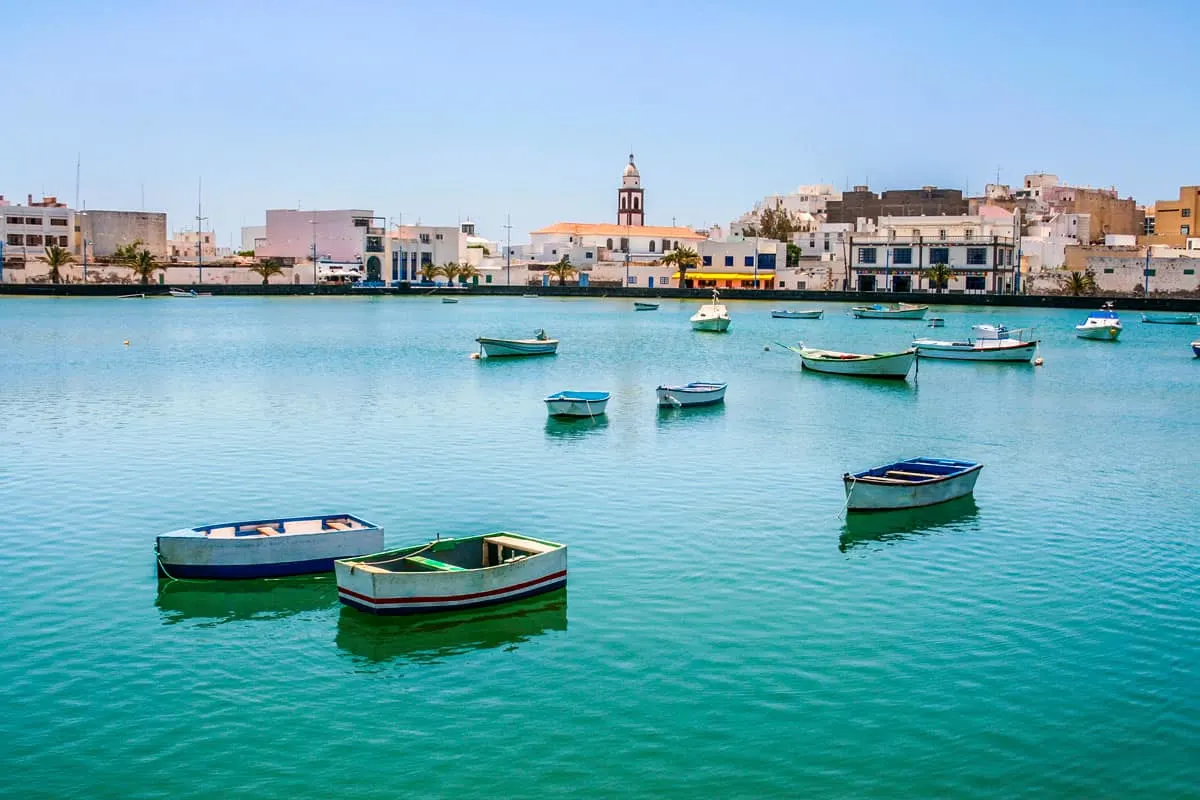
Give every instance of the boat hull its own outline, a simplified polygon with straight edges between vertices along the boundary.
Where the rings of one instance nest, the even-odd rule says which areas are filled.
[[[844,486],[847,497],[847,510],[855,512],[890,511],[901,509],[926,507],[952,501],[972,494],[983,465],[977,465],[973,468],[951,477],[923,484],[878,484],[865,482],[849,475],[843,476]]]
[[[1195,357],[1200,358],[1200,341],[1192,342],[1191,346]]]
[[[918,352],[918,356],[923,359],[935,359],[1027,363],[1031,361],[1037,349],[1037,342],[1024,342],[1012,344],[981,346],[977,343],[973,345],[968,343],[938,342],[930,340],[917,340],[913,342]]]
[[[368,523],[368,527],[339,531],[271,535],[256,534],[221,537],[206,536],[192,529],[170,532],[156,538],[159,575],[174,578],[213,579],[245,579],[297,575],[332,571],[335,560],[376,552],[384,547],[384,530]]]
[[[656,310],[659,308],[659,304],[655,303],[648,303],[634,302],[635,310],[640,311],[645,311]]]
[[[1195,325],[1200,324],[1200,317],[1190,314],[1168,315],[1153,315],[1143,314],[1142,319],[1143,323],[1162,324],[1185,325]]]
[[[713,405],[724,402],[727,386],[722,385],[709,389],[702,389],[683,387],[675,387],[661,386],[656,389],[658,404],[661,407],[684,408]]]
[[[905,380],[917,356],[915,350],[908,352],[861,359],[826,359],[800,354],[803,368],[819,373],[850,376]]]
[[[578,398],[562,398],[552,399],[548,398],[544,400],[549,416],[558,418],[579,417],[592,417],[606,413],[608,398],[600,400],[589,400]]]
[[[563,546],[554,550],[491,567],[444,572],[392,572],[366,568],[352,561],[339,561],[335,566],[339,600],[344,604],[364,612],[379,615],[405,615],[470,609],[513,601],[563,588],[567,582],[567,548]]]
[[[713,332],[726,332],[732,323],[730,318],[715,318],[695,319],[691,320],[692,329],[696,331]]]
[[[823,315],[823,310],[817,310],[813,311],[771,311],[772,318],[781,319],[821,319]]]
[[[928,306],[910,309],[876,309],[856,308],[852,310],[854,317],[862,319],[923,319],[928,311]]]
[[[518,357],[552,355],[556,354],[558,340],[546,340],[542,341],[530,340],[511,340],[493,339],[481,337],[477,341],[486,356],[491,358],[502,357]]]
[[[1122,329],[1118,326],[1107,325],[1107,326],[1082,326],[1076,326],[1076,334],[1078,338],[1093,340],[1115,341],[1119,338]]]

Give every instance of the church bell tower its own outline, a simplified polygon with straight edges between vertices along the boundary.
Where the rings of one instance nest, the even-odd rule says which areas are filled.
[[[644,205],[643,190],[640,183],[640,174],[634,162],[634,157],[631,153],[623,174],[622,184],[618,191],[618,200],[617,223],[624,226],[644,227]]]

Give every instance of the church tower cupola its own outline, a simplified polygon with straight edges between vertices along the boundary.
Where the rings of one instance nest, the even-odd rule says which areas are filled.
[[[618,200],[617,221],[618,225],[644,227],[644,199],[640,181],[640,174],[634,162],[634,157],[632,152],[629,157],[629,162],[624,169],[621,186],[618,190]]]

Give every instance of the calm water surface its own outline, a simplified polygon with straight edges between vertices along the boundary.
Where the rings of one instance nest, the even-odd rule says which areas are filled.
[[[770,320],[768,304],[732,301],[730,335],[692,334],[686,320],[698,303],[666,300],[658,312],[633,313],[631,301],[476,298],[445,306],[435,298],[214,299],[0,299],[0,562],[0,795],[30,797],[564,796],[1200,797],[1200,532],[1198,490],[1200,362],[1190,357],[1196,328],[1141,325],[1131,313],[1119,344],[1075,340],[1079,311],[944,309],[944,332],[914,322],[853,320],[829,303],[824,321]],[[571,578],[567,591],[464,616],[377,620],[339,606],[332,578],[158,584],[151,554],[156,533],[192,524],[326,510],[349,510],[385,525],[390,545],[505,528],[569,543]],[[806,374],[775,341],[871,351],[902,348],[914,334],[965,335],[973,322],[1038,326],[1045,367],[923,362],[916,379],[897,386]],[[921,453],[985,461],[974,499],[922,512],[842,521],[841,472]],[[492,362],[469,360],[476,335],[527,335],[540,326],[563,340],[557,358]],[[728,380],[727,405],[689,413],[656,411],[655,385],[696,379]],[[604,422],[548,423],[540,397],[564,388],[612,391]]]

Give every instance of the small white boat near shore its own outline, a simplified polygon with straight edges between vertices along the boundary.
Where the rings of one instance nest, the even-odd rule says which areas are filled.
[[[1083,324],[1075,326],[1077,337],[1086,339],[1110,341],[1116,341],[1122,331],[1122,325],[1111,301],[1103,304],[1100,310],[1091,312]]]
[[[929,306],[916,305],[905,303],[899,303],[892,306],[886,306],[878,304],[851,308],[855,318],[864,319],[923,319],[928,311]]]
[[[772,310],[771,314],[772,318],[781,319],[821,319],[823,315],[823,309],[803,310],[798,310],[785,309],[781,310]]]
[[[491,357],[513,357],[547,355],[555,354],[560,340],[548,337],[544,330],[538,330],[534,338],[524,339],[507,339],[487,337],[480,337],[476,339],[480,346],[482,354]]]
[[[843,474],[847,511],[881,511],[923,507],[943,503],[972,494],[983,464],[977,462],[923,457],[898,461],[853,474]]]
[[[668,407],[681,408],[705,406],[724,402],[727,384],[718,382],[691,382],[683,385],[660,385],[656,390],[659,407]]]
[[[171,578],[227,579],[275,577],[332,571],[334,560],[377,551],[383,547],[384,528],[349,514],[330,514],[314,516],[245,521],[202,526],[169,532],[156,537],[156,557],[160,575]]]
[[[860,354],[782,345],[800,356],[803,369],[821,373],[850,376],[905,380],[916,358],[917,349],[913,348],[895,353]]]
[[[564,418],[569,417],[593,417],[605,414],[607,403],[611,396],[609,392],[584,392],[564,390],[548,396],[543,399],[550,417]]]
[[[913,344],[920,358],[956,360],[1011,362],[1031,362],[1038,347],[1038,340],[1027,337],[1027,329],[1010,329],[1002,325],[977,325],[972,327],[975,336],[962,341],[947,341],[922,338],[914,339]]]
[[[712,332],[726,332],[730,326],[731,322],[726,306],[719,303],[719,293],[715,287],[712,291],[712,302],[701,306],[697,312],[690,319],[693,330]]]
[[[567,581],[567,549],[565,545],[505,531],[454,539],[439,539],[424,544],[336,561],[335,570],[339,600],[346,605],[367,613],[382,615],[398,615],[460,610],[508,602],[563,588]]]

